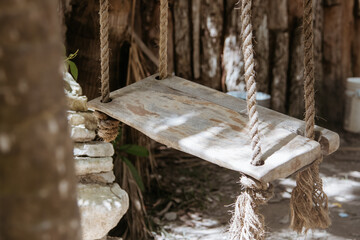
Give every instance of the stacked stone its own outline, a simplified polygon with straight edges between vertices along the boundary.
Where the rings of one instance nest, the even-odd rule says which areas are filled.
[[[68,120],[71,130],[71,137],[74,142],[74,150],[75,170],[78,181],[78,204],[81,215],[81,221],[83,236],[83,240],[106,239],[107,232],[117,225],[117,224],[128,209],[129,201],[127,193],[115,182],[115,177],[113,171],[113,160],[114,150],[112,144],[99,141],[93,141],[96,137],[97,120],[92,111],[88,110],[86,96],[82,96],[82,89],[69,73],[64,73],[65,87],[65,93],[67,97],[68,105],[69,109],[68,114]]]

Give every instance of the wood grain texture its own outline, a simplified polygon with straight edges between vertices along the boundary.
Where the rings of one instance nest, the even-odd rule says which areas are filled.
[[[264,182],[268,182],[281,177],[286,177],[301,168],[309,164],[321,156],[320,145],[315,141],[310,140],[279,126],[280,123],[274,120],[280,114],[260,107],[260,115],[266,116],[271,112],[275,115],[270,117],[269,123],[261,119],[260,130],[265,166],[254,166],[250,165],[251,155],[250,139],[247,126],[246,102],[217,91],[178,77],[173,77],[160,81],[155,79],[155,75],[146,79],[111,93],[112,102],[104,104],[98,98],[88,103],[90,107],[103,112],[114,118],[118,119],[142,132],[151,138],[170,147],[192,154],[223,167],[244,173]]]

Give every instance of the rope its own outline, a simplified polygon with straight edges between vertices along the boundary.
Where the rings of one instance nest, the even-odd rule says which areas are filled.
[[[255,65],[254,57],[252,39],[251,9],[252,0],[242,0],[242,12],[241,16],[242,26],[242,43],[243,41],[242,49],[244,57],[245,67],[245,77],[247,92],[247,108],[249,116],[250,132],[251,136],[252,158],[251,164],[258,166],[264,164],[263,160],[261,160],[261,150],[259,134],[258,130],[259,126],[258,119],[258,113],[256,109],[256,87],[255,76],[254,63]]]
[[[109,20],[108,7],[109,5],[108,0],[100,0],[100,12],[99,10],[100,18],[100,41],[101,63],[101,100],[104,104],[110,101],[109,77],[109,43],[108,39],[109,31]]]
[[[319,175],[319,166],[322,160],[322,158],[313,163],[310,167],[297,174],[296,179],[297,184],[292,193],[290,205],[291,205],[291,228],[297,232],[308,231],[309,229],[320,228],[327,228],[330,224],[330,220],[328,210],[328,200],[326,195],[323,190],[322,181]],[[312,0],[303,0],[304,8],[303,24],[304,46],[304,80],[305,115],[305,136],[310,139],[315,139],[315,134],[314,130],[315,122],[315,108],[314,85],[315,81],[314,72],[313,47],[313,7]]]
[[[110,97],[109,80],[109,43],[108,39],[109,33],[109,18],[108,9],[109,5],[108,0],[100,0],[100,12],[99,10],[100,18],[100,41],[101,63],[101,102],[106,103],[111,101]],[[119,121],[110,117],[105,114],[95,111],[95,115],[98,119],[98,134],[100,138],[107,142],[114,141],[118,133]]]
[[[159,51],[159,69],[160,79],[164,79],[168,76],[167,69],[167,53],[168,23],[168,0],[160,0],[160,30]]]
[[[94,113],[98,120],[98,133],[97,131],[98,136],[106,142],[110,142],[116,139],[117,135],[118,135],[119,123],[120,123],[118,120],[114,119],[103,113],[96,111]]]
[[[231,220],[229,231],[230,236],[229,239],[234,240],[242,240],[265,239],[265,231],[264,216],[259,213],[259,206],[266,203],[273,195],[273,186],[270,184],[264,184],[249,177],[242,175],[240,179],[240,183],[243,189],[235,204],[235,211]]]
[[[272,186],[269,184],[264,184],[243,174],[240,179],[240,182],[243,188],[242,192],[238,197],[235,204],[235,210],[232,217],[229,230],[230,240],[240,240],[265,239],[265,233],[264,216],[259,213],[259,206],[266,203],[272,196]],[[252,39],[251,8],[252,0],[242,0],[241,12],[242,30],[241,28],[242,38],[242,49],[244,57],[245,67],[245,77],[247,92],[247,108],[248,112],[251,138],[252,158],[251,164],[257,166],[265,164],[261,157],[261,151],[259,134],[258,130],[259,126],[258,119],[258,113],[256,109],[256,88],[254,64],[254,57]]]

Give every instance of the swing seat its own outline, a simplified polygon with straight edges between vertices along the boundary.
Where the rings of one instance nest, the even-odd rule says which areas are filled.
[[[88,103],[90,108],[104,113],[138,130],[156,141],[176,149],[193,155],[220,166],[243,173],[263,182],[269,182],[276,179],[286,177],[301,169],[316,160],[337,150],[339,146],[339,138],[338,134],[323,128],[316,126],[316,131],[319,142],[301,136],[305,122],[259,106],[259,129],[264,165],[260,166],[254,166],[250,164],[252,154],[250,133],[247,125],[248,119],[245,101],[215,90],[175,76],[162,80],[156,80],[157,75],[153,75],[145,79],[111,93],[112,102],[102,103],[99,98],[93,100]]]

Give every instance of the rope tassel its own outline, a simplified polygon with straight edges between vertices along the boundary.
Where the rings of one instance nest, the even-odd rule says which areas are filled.
[[[322,160],[321,158],[313,163],[310,167],[301,172],[297,175],[296,180],[297,185],[292,192],[290,204],[291,210],[291,223],[290,227],[297,232],[300,233],[304,230],[305,233],[310,229],[318,229],[316,228],[324,229],[330,226],[331,222],[329,215],[328,206],[328,200],[327,196],[323,190],[322,181],[319,175],[319,166]]]
[[[303,171],[297,174],[296,179],[297,186],[293,190],[290,203],[291,213],[291,228],[299,233],[304,230],[306,232],[310,229],[321,228],[323,229],[328,227],[331,223],[328,211],[328,199],[323,189],[322,181],[319,175],[319,166],[322,160],[322,158],[312,163],[312,165]],[[315,127],[315,110],[314,85],[315,81],[314,74],[313,45],[313,0],[303,0],[304,8],[303,24],[304,38],[304,79],[305,107],[306,111],[305,116],[305,133],[306,137],[313,140],[315,137],[314,125]]]
[[[265,239],[265,229],[264,216],[259,213],[259,206],[265,204],[272,197],[273,193],[273,188],[271,184],[264,184],[256,180],[246,176],[242,175],[240,179],[240,183],[243,189],[241,194],[239,195],[235,204],[235,210],[233,216],[231,220],[229,231],[230,236],[229,239],[234,240],[242,240]]]

